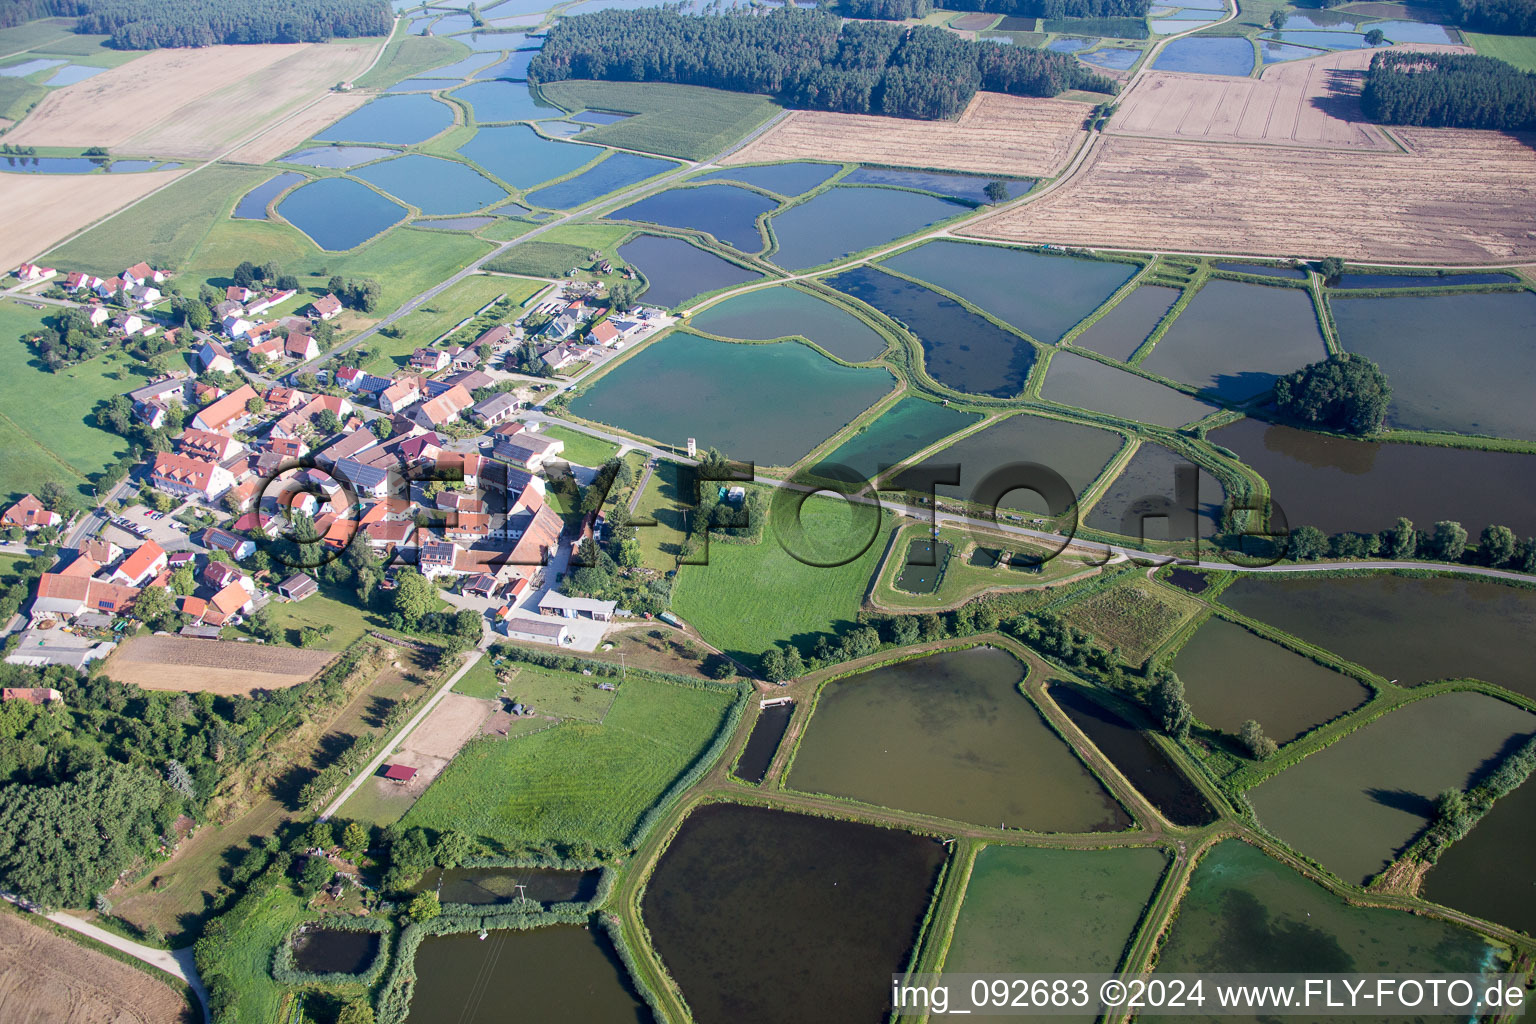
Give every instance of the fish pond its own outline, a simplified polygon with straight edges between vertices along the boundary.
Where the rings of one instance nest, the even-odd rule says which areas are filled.
[[[1054,344],[1131,278],[1140,268],[1135,264],[1045,254],[999,246],[941,240],[929,242],[883,261],[883,265],[958,295],[1042,343]]]
[[[1183,644],[1172,666],[1185,685],[1187,697],[1196,716],[1206,724],[1236,736],[1247,719],[1258,720],[1269,737],[1282,745],[1362,704],[1370,697],[1370,691],[1356,680],[1328,668],[1227,620],[1211,617]]]
[[[784,1021],[872,1022],[886,1019],[891,975],[903,969],[917,940],[946,848],[934,839],[869,825],[731,804],[711,804],[692,811],[660,860],[646,888],[640,909],[655,949],[700,1024],[779,1024]]]
[[[979,422],[979,414],[964,412],[916,397],[904,397],[828,455],[823,461],[852,469],[862,479],[873,480],[883,466],[893,466],[946,437]]]
[[[1517,749],[1536,729],[1536,715],[1490,696],[1469,692],[1454,692],[1420,700],[1397,709],[1319,751],[1247,792],[1261,825],[1348,882],[1362,883],[1378,872],[1433,819],[1435,797],[1447,789],[1465,789],[1481,780],[1502,758]]]
[[[527,196],[530,205],[551,209],[566,209],[580,206],[616,190],[630,186],[667,171],[675,170],[679,165],[668,160],[616,151],[612,155],[577,176],[544,188]]]
[[[380,936],[378,932],[335,929],[316,927],[302,932],[294,937],[292,947],[294,966],[301,971],[314,974],[340,973],[345,974],[360,974],[372,964],[379,950]]]
[[[759,193],[729,185],[721,184],[669,190],[646,198],[606,215],[613,219],[639,221],[703,232],[744,253],[760,252],[766,243],[757,225],[759,218],[777,208],[777,202]]]
[[[498,80],[475,83],[456,90],[450,95],[471,105],[473,121],[478,124],[532,120],[545,117],[559,117],[562,113],[558,108],[534,96],[526,84]]]
[[[1440,679],[1480,678],[1536,699],[1536,672],[1530,659],[1529,638],[1536,634],[1536,592],[1479,580],[1438,577],[1420,579],[1379,573],[1322,580],[1245,576],[1223,591],[1220,601],[1234,610],[1275,627],[1405,685]]]
[[[1000,181],[1006,189],[1006,199],[1018,198],[1028,192],[1035,182],[1031,179],[991,178],[980,176],[904,170],[874,167],[858,167],[840,179],[843,184],[863,184],[888,186],[926,191],[979,204],[992,202],[985,192],[991,181]]]
[[[974,647],[896,663],[828,682],[819,693],[815,709],[796,750],[787,785],[801,791],[826,794],[978,824],[1051,832],[1117,831],[1132,823],[1110,794],[1058,736],[1019,687],[1026,667],[1005,650]]]
[[[964,212],[969,206],[914,192],[874,187],[833,188],[774,216],[769,222],[778,244],[770,259],[782,268],[796,270],[825,264],[849,255],[894,240]]]
[[[522,899],[548,904],[568,902],[586,902],[596,896],[601,878],[601,870],[572,870],[525,867],[460,867],[451,869],[429,868],[414,888],[414,892],[438,891],[441,903],[483,906],[515,903]]]
[[[1141,368],[1213,393],[1228,400],[1246,400],[1270,388],[1276,377],[1326,357],[1327,353],[1309,293],[1303,288],[1272,287],[1212,279],[1200,290],[1140,364]]]
[[[1431,900],[1523,931],[1536,936],[1536,885],[1528,884],[1536,875],[1536,846],[1532,842],[1532,822],[1536,822],[1536,782],[1528,781],[1512,792],[1499,799],[1468,835],[1443,852],[1426,877],[1421,894]],[[1489,884],[1500,879],[1503,884]]]
[[[461,79],[442,79],[423,78],[419,79],[408,79],[392,86],[384,91],[389,94],[438,91],[452,88],[463,83]]]
[[[1215,819],[1214,811],[1201,793],[1175,766],[1158,746],[1123,717],[1089,697],[1085,692],[1069,685],[1055,684],[1050,687],[1049,696],[1094,745],[1139,792],[1169,821],[1182,826],[1202,826]]]
[[[965,437],[925,459],[921,466],[960,464],[961,470],[960,486],[939,485],[938,495],[952,500],[969,498],[978,484],[993,471],[1015,463],[1030,462],[1043,464],[1065,479],[1078,499],[1125,443],[1119,435],[1107,430],[1025,413],[1015,415]],[[1041,514],[1047,511],[1044,499],[1031,491],[1019,489],[1002,496],[999,509]]]
[[[273,199],[287,189],[307,180],[306,176],[297,172],[287,172],[275,176],[262,184],[255,187],[243,197],[236,206],[232,214],[235,219],[268,220],[267,209]]]
[[[1211,848],[1199,862],[1179,906],[1178,916],[1159,951],[1157,970],[1167,973],[1264,973],[1446,972],[1479,973],[1487,966],[1492,950],[1478,935],[1445,922],[1392,909],[1353,906],[1251,845],[1231,838]],[[1222,1016],[1221,1021],[1256,1019]]]
[[[1155,70],[1237,76],[1247,76],[1254,67],[1254,48],[1247,39],[1239,37],[1207,37],[1197,36],[1175,39],[1162,49],[1153,66]]]
[[[279,162],[315,167],[345,169],[357,166],[374,160],[396,155],[396,150],[378,147],[348,146],[318,146],[300,150],[281,158]]]
[[[449,127],[455,121],[452,107],[426,94],[409,94],[380,97],[336,122],[315,136],[319,141],[348,141],[404,145],[420,143]]]
[[[1215,270],[1271,277],[1275,277],[1299,280],[1307,280],[1308,272],[1301,268],[1263,264],[1219,261],[1213,264]]]
[[[354,174],[418,208],[423,214],[438,215],[470,212],[507,199],[507,191],[465,164],[417,153],[366,166]]]
[[[634,115],[616,112],[592,110],[586,110],[571,116],[571,120],[593,125],[605,125],[617,123],[627,119]]]
[[[1197,595],[1202,593],[1209,587],[1211,580],[1206,574],[1183,568],[1176,567],[1169,570],[1167,582],[1172,585],[1188,593]]]
[[[840,165],[799,162],[767,165],[732,167],[706,175],[694,180],[728,180],[741,182],[759,187],[786,197],[798,196],[824,183],[841,169]]]
[[[789,466],[892,389],[893,379],[885,369],[844,367],[800,343],[746,344],[719,342],[680,331],[652,344],[613,369],[570,405],[572,413],[678,446],[689,437],[697,437],[700,448],[715,447],[735,458],[776,466]]]
[[[1083,522],[1093,529],[1140,539],[1163,540],[1188,538],[1187,513],[1173,521],[1166,514],[1169,508],[1177,508],[1177,468],[1195,464],[1165,447],[1148,442],[1140,446],[1126,466],[1095,502]],[[1201,537],[1211,537],[1219,527],[1225,494],[1220,481],[1201,467],[1198,472],[1197,510]]]
[[[1425,288],[1471,285],[1504,284],[1516,283],[1519,278],[1503,273],[1476,273],[1428,275],[1420,274],[1377,274],[1348,273],[1326,280],[1327,287],[1340,290],[1355,289]]]
[[[1089,52],[1076,54],[1078,59],[1095,66],[1117,70],[1126,70],[1132,67],[1142,55],[1143,50],[1115,47],[1107,47]]]
[[[324,250],[338,251],[353,248],[403,220],[408,213],[403,207],[358,182],[343,178],[324,178],[309,183],[290,193],[276,208],[277,213],[307,235]]]
[[[1290,527],[1313,525],[1328,533],[1343,531],[1373,532],[1389,528],[1404,515],[1428,532],[1438,520],[1459,520],[1475,538],[1485,524],[1505,524],[1522,536],[1536,533],[1536,455],[1335,438],[1250,418],[1209,433],[1210,441],[1230,449],[1265,478]]]
[[[908,328],[920,341],[924,354],[924,369],[934,380],[956,390],[1002,397],[1017,395],[1023,388],[1036,361],[1036,350],[1027,340],[1002,328],[954,300],[931,289],[866,265],[828,279],[828,284],[871,305]]]
[[[508,1019],[509,1000],[514,999],[519,1019],[543,1021],[580,1021],[585,1024],[648,1024],[654,1019],[633,987],[608,936],[581,926],[562,925],[526,930],[494,930],[482,942],[476,933],[426,937],[418,948],[414,968],[416,980],[408,1018],[409,1024],[500,1024]]]
[[[1122,361],[1127,362],[1177,301],[1181,293],[1179,289],[1148,284],[1134,290],[1074,339],[1073,344]]]
[[[761,710],[735,767],[734,774],[747,783],[759,784],[763,781],[787,729],[794,712],[793,702],[775,705]]]
[[[905,560],[901,571],[893,582],[896,588],[912,594],[931,594],[937,590],[952,553],[951,545],[924,539],[911,541],[908,546]]]
[[[1536,392],[1536,350],[1529,344],[1536,335],[1536,292],[1329,299],[1343,347],[1377,362],[1394,388],[1386,422],[1400,428],[1473,433],[1536,440],[1536,409],[1529,397]]]
[[[949,973],[1112,972],[1119,964],[1131,936],[1169,861],[1165,852],[1154,848],[1070,850],[990,845],[977,854],[942,968]]]
[[[699,330],[724,337],[763,341],[794,336],[804,337],[838,358],[850,362],[863,362],[879,356],[887,346],[885,339],[866,323],[842,307],[794,287],[778,286],[740,294],[708,308],[692,317],[690,324]]]
[[[619,246],[617,253],[621,259],[638,267],[648,284],[643,297],[648,304],[666,307],[676,307],[695,295],[759,279],[763,274],[739,266],[682,239],[642,234]]]
[[[479,128],[474,137],[459,147],[458,152],[516,188],[526,188],[570,173],[601,156],[604,151],[600,148],[545,139],[532,128],[524,125]]]
[[[1057,352],[1051,358],[1040,394],[1046,400],[1078,408],[1101,411],[1120,418],[1173,428],[1202,418],[1219,409],[1215,405],[1195,398],[1159,383],[1093,359],[1068,352]]]
[[[49,157],[0,155],[0,172],[59,174],[83,174],[90,173],[107,165],[107,159],[103,157],[88,158],[84,157]]]
[[[1368,45],[1361,34],[1342,32],[1304,31],[1263,32],[1261,39],[1292,45],[1298,45],[1335,50],[1350,50],[1363,48]]]

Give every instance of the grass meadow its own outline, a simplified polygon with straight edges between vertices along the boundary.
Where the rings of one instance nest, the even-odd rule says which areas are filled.
[[[1199,602],[1167,591],[1138,576],[1129,582],[1112,586],[1071,605],[1065,617],[1073,625],[1095,636],[1102,645],[1117,647],[1127,662],[1133,665],[1141,664],[1164,642],[1202,610]]]
[[[541,432],[552,438],[564,442],[564,447],[560,455],[565,461],[588,467],[599,467],[617,454],[618,445],[561,426],[545,426]]]
[[[636,676],[623,683],[603,724],[569,721],[524,737],[478,740],[468,744],[404,817],[403,825],[440,829],[456,828],[510,847],[552,842],[563,843],[586,842],[603,849],[624,849],[641,818],[701,755],[721,727],[737,694],[727,687],[695,688]]]
[[[361,88],[384,89],[406,78],[413,77],[433,68],[445,66],[469,55],[472,51],[465,44],[446,37],[410,35],[403,23],[388,43],[383,55],[372,69],[357,79],[355,85]]]
[[[792,641],[808,655],[818,635],[851,627],[871,579],[882,558],[894,520],[883,515],[870,543],[848,563],[830,568],[806,564],[786,551],[772,515],[758,544],[709,543],[708,564],[681,566],[675,584],[672,606],[675,613],[695,627],[707,642],[754,665],[766,645]],[[814,545],[814,562],[854,555],[871,535],[867,521],[856,522],[841,499],[814,497],[804,503],[800,518],[807,546]]]
[[[1524,71],[1536,72],[1536,36],[1519,36],[1487,34],[1462,31],[1463,36],[1478,54],[1489,56],[1502,60]]]
[[[765,97],[669,83],[634,83],[583,81],[562,81],[541,86],[546,99],[572,111],[583,109],[634,112],[636,116],[582,133],[583,140],[654,154],[697,160],[716,154],[781,110],[778,105]]]

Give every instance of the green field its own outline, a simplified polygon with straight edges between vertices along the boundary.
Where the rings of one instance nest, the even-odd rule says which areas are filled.
[[[596,722],[601,722],[615,701],[616,692],[598,689],[599,684],[619,685],[618,680],[607,677],[555,670],[526,664],[508,665],[510,671],[505,690],[507,698],[531,707],[536,715]]]
[[[36,103],[46,96],[48,91],[45,87],[32,83],[25,78],[11,77],[0,77],[0,117],[15,121],[22,119]]]
[[[693,688],[634,676],[623,684],[603,725],[570,721],[528,736],[506,739],[480,739],[466,747],[405,815],[403,824],[438,829],[457,828],[511,848],[551,841],[563,843],[586,842],[604,850],[624,849],[641,817],[710,745],[737,693],[726,687]]]
[[[500,695],[501,689],[496,670],[492,664],[491,659],[482,657],[453,687],[453,692],[462,694],[479,699],[491,699]]]
[[[283,632],[285,642],[297,646],[302,628],[332,626],[333,633],[315,648],[319,650],[341,651],[372,629],[381,629],[387,626],[386,620],[356,605],[357,597],[322,584],[320,592],[301,602],[272,601],[268,606],[273,621]]]
[[[0,29],[0,58],[24,51],[54,44],[73,37],[74,18],[46,18],[31,21],[12,27]]]
[[[926,594],[911,593],[893,585],[902,572],[910,543],[925,538],[925,528],[910,528],[895,544],[881,573],[875,598],[880,605],[926,610],[952,606],[989,589],[1031,586],[1054,582],[1085,571],[1085,565],[1076,557],[1059,555],[1045,562],[1039,574],[1004,564],[991,567],[973,564],[969,552],[974,548],[998,549],[1017,555],[1050,556],[1049,548],[1024,543],[1016,537],[987,534],[945,526],[940,528],[939,540],[951,546],[950,556],[937,590]]]
[[[680,502],[679,464],[660,459],[634,512],[635,520],[655,520],[657,525],[637,529],[636,535],[642,551],[642,563],[645,567],[665,572],[673,569],[680,546],[685,537],[683,530],[683,507]]]
[[[1073,625],[1095,636],[1105,648],[1118,647],[1128,664],[1139,665],[1164,641],[1170,637],[1200,610],[1199,603],[1161,588],[1138,576],[1128,583],[1122,582],[1070,606],[1065,618]]]
[[[402,22],[389,42],[383,55],[372,69],[353,83],[359,88],[384,89],[406,78],[417,76],[427,70],[455,62],[473,52],[465,44],[445,37],[411,35],[407,33],[406,23]]]
[[[1478,54],[1490,56],[1504,61],[1526,71],[1536,71],[1536,36],[1515,36],[1486,34],[1462,31],[1462,35]]]
[[[601,466],[617,454],[619,448],[616,444],[596,438],[565,427],[551,425],[543,428],[542,433],[565,443],[560,458],[578,465],[596,468]]]
[[[644,152],[696,160],[715,155],[782,109],[766,97],[677,84],[580,81],[562,81],[541,86],[545,98],[570,111],[589,109],[636,113],[625,121],[583,132],[583,140]]]
[[[131,372],[132,359],[116,352],[52,373],[42,369],[18,336],[39,326],[43,314],[10,302],[0,302],[0,496],[39,489],[49,479],[78,488],[83,496],[92,493],[85,479],[114,461],[126,446],[118,436],[93,426],[89,419],[97,401],[143,384],[145,379]]]
[[[873,540],[854,560],[837,567],[810,566],[792,556],[777,539],[773,519],[756,545],[710,543],[707,565],[685,565],[679,569],[672,602],[674,612],[699,630],[706,642],[753,665],[767,645],[793,641],[808,655],[817,635],[851,627],[867,587],[886,548],[893,518],[884,516]],[[851,554],[870,536],[867,524],[859,531],[841,499],[812,498],[804,504],[800,518],[805,534],[815,540],[818,561]]]
[[[251,188],[272,176],[271,169],[215,164],[181,178],[161,192],[152,195],[47,254],[49,264],[105,275],[115,274],[141,260],[161,269],[180,270],[217,220],[228,215],[237,200]],[[260,264],[261,258],[249,257]]]
[[[1079,971],[1110,972],[1116,969],[1133,931],[1168,861],[1164,853],[1156,849],[1062,850],[990,845],[977,855],[943,967],[945,971],[962,973]]]
[[[475,274],[459,282],[397,322],[402,334],[397,339],[376,335],[366,343],[371,355],[362,368],[370,372],[386,375],[402,368],[415,348],[425,346],[505,293],[516,305],[541,288],[540,283]],[[454,338],[455,343],[468,344],[474,337],[467,329],[463,336]]]

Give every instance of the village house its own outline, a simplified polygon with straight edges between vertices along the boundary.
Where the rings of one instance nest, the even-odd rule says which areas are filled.
[[[476,404],[472,410],[473,416],[486,427],[493,427],[507,421],[519,410],[521,403],[512,392],[503,392],[492,396]]]
[[[91,538],[80,542],[77,548],[80,556],[91,560],[101,566],[109,566],[115,564],[123,555],[123,549],[111,541],[99,538]]]
[[[232,583],[248,583],[248,578],[244,572],[236,566],[223,562],[210,560],[205,566],[201,574],[202,581],[216,590],[220,590]]]
[[[63,698],[62,693],[56,689],[48,687],[5,687],[0,689],[0,702],[8,702],[14,700],[21,700],[37,705],[42,705],[53,702],[62,702]],[[19,664],[29,664],[24,660],[17,661],[7,658],[8,663]]]
[[[121,279],[125,287],[133,287],[145,284],[157,284],[162,283],[166,280],[166,276],[163,272],[152,269],[146,262],[140,262],[122,272]]]
[[[168,559],[167,553],[160,545],[151,540],[147,540],[119,564],[109,577],[109,581],[132,587],[141,587],[153,580],[166,568]]]
[[[369,430],[361,429],[343,435],[331,444],[317,452],[314,460],[323,467],[332,467],[345,460],[354,458],[360,454],[379,445],[379,439]]]
[[[247,407],[247,403],[258,396],[254,388],[246,384],[198,412],[192,419],[192,425],[198,429],[218,433],[232,433],[244,427],[253,418]]]
[[[140,592],[139,588],[107,580],[52,573],[45,573],[39,579],[37,594],[32,606],[32,615],[53,614],[75,617],[91,612],[118,614],[129,609]]]
[[[459,550],[458,545],[448,540],[433,537],[420,543],[418,557],[418,567],[420,572],[429,578],[439,575],[454,573]]]
[[[390,551],[409,546],[417,525],[410,519],[371,522],[364,524],[361,528],[369,547],[377,554],[383,555]]]
[[[220,529],[210,527],[203,530],[201,541],[205,547],[226,552],[237,560],[243,560],[253,555],[257,547],[251,539]]]
[[[543,352],[540,357],[541,361],[552,371],[559,371],[565,369],[581,360],[582,354],[575,346],[564,344],[558,344]]]
[[[246,300],[246,310],[249,315],[259,315],[292,298],[296,295],[296,290],[277,290]]]
[[[476,452],[439,452],[434,463],[437,478],[461,482],[466,488],[477,489],[480,485],[480,480],[488,461]]]
[[[386,413],[393,415],[399,413],[420,400],[421,396],[420,377],[407,377],[399,380],[379,394],[379,408]]]
[[[111,329],[129,335],[138,333],[144,328],[145,322],[139,315],[129,312],[121,312],[112,317]]]
[[[222,319],[221,326],[225,334],[232,339],[238,340],[246,337],[255,325],[253,322],[237,314],[231,314]]]
[[[238,303],[242,305],[248,301],[254,293],[250,288],[236,285],[231,285],[226,288],[226,301]]]
[[[288,412],[301,407],[311,399],[310,395],[295,388],[275,385],[266,390],[263,396],[267,412],[274,415]]]
[[[427,373],[434,373],[447,368],[450,363],[450,354],[444,350],[422,347],[415,349],[409,360],[409,365],[418,372]]]
[[[611,321],[605,320],[593,327],[586,336],[586,341],[592,344],[601,345],[605,347],[611,347],[618,343],[622,337],[619,331]]]
[[[48,268],[28,263],[23,263],[15,270],[15,276],[24,283],[29,283],[44,280],[56,274],[56,268]]]
[[[359,497],[382,498],[389,494],[389,469],[387,465],[376,465],[349,457],[341,459],[334,464],[333,471],[337,477],[346,482]],[[369,433],[366,431],[359,431],[356,433]]]
[[[234,373],[235,367],[232,355],[220,342],[208,337],[195,351],[195,357],[204,372]]]
[[[159,490],[184,497],[194,497],[211,502],[235,485],[235,481],[232,473],[216,462],[175,453],[161,452],[156,455],[150,474],[152,485]]]
[[[335,294],[329,294],[316,300],[310,305],[308,315],[313,319],[328,321],[340,315],[343,308],[341,301]]]
[[[242,443],[227,435],[198,429],[194,427],[186,429],[176,443],[181,453],[190,457],[222,463],[232,457],[243,453],[246,449]]]
[[[156,288],[144,284],[130,289],[127,294],[132,303],[142,309],[152,306],[160,300],[162,293]]]
[[[531,472],[538,472],[550,461],[558,457],[563,450],[563,442],[557,439],[548,438],[528,429],[523,424],[504,424],[492,431],[494,457],[525,468]]]
[[[7,509],[0,516],[0,524],[7,528],[18,527],[28,532],[59,525],[62,520],[58,513],[46,509],[34,495],[28,493]]]
[[[227,624],[236,617],[250,612],[253,602],[252,594],[240,583],[234,582],[217,592],[208,602],[207,610],[201,619],[209,625],[221,626]]]
[[[64,280],[63,287],[70,292],[77,292],[83,290],[93,291],[102,283],[102,279],[84,272],[75,271],[68,274]]]
[[[406,411],[405,416],[420,427],[430,430],[458,419],[461,414],[472,406],[473,398],[469,391],[458,385],[438,396],[417,404]]]

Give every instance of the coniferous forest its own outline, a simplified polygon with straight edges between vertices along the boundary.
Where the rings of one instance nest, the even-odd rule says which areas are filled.
[[[1512,130],[1536,128],[1536,74],[1521,71],[1492,57],[1467,54],[1382,52],[1373,57],[1360,99],[1367,118],[1381,123],[1428,126]]]
[[[1145,17],[1150,6],[1150,0],[937,0],[843,0],[839,9],[848,16],[856,18],[901,19],[926,17],[934,8],[995,13],[1022,17],[1059,18]],[[1519,0],[1492,0],[1509,3]]]
[[[1065,55],[1037,49],[971,42],[943,29],[854,22],[843,25],[837,16],[824,12],[786,9],[766,14],[685,15],[671,10],[612,10],[563,19],[555,26],[527,72],[532,83],[579,79],[668,82],[771,95],[794,107],[928,119],[958,116],[978,89],[1031,96],[1051,96],[1070,88],[1112,93],[1114,84]]]
[[[0,0],[0,28],[40,17],[78,17],[77,33],[109,35],[113,46],[122,49],[147,49],[232,44],[321,42],[336,38],[388,35],[393,25],[393,11],[386,0],[143,0]]]
[[[1536,34],[1536,0],[1457,0],[1458,24],[1475,30],[1509,34]]]

